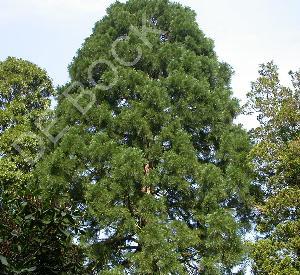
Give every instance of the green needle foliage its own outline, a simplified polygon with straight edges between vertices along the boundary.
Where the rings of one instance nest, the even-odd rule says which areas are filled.
[[[253,134],[256,144],[251,153],[254,170],[257,176],[257,182],[263,193],[263,200],[257,205],[258,217],[258,231],[261,235],[260,239],[254,246],[253,256],[257,274],[299,274],[300,266],[300,222],[299,218],[300,202],[299,176],[300,172],[300,72],[291,73],[293,87],[289,88],[280,84],[277,66],[271,62],[260,66],[260,77],[253,84],[252,90],[249,94],[249,104],[252,110],[258,112],[259,127],[254,130]]]
[[[107,15],[95,25],[92,35],[85,41],[69,68],[72,82],[60,89],[57,108],[58,126],[53,131],[53,136],[68,125],[69,129],[50,154],[38,165],[37,173],[44,189],[44,197],[61,204],[73,201],[84,215],[78,235],[87,255],[86,266],[88,274],[223,274],[230,273],[231,268],[240,262],[243,256],[242,227],[249,203],[249,178],[246,157],[250,148],[248,136],[242,128],[232,123],[239,111],[238,101],[232,97],[230,85],[231,69],[227,64],[219,62],[213,48],[213,42],[204,35],[196,23],[195,14],[192,10],[166,0],[131,0],[124,4],[117,2],[107,10]],[[140,52],[140,59],[133,62]]]
[[[44,116],[43,112],[49,107],[50,97],[54,92],[51,82],[45,71],[30,62],[10,57],[0,63],[0,217],[1,221],[0,228],[0,274],[56,274],[60,271],[70,270],[80,262],[78,250],[71,243],[71,235],[66,231],[70,226],[68,211],[58,206],[50,205],[41,200],[39,187],[34,176],[35,163],[41,157],[40,153],[43,147],[41,143],[46,141],[39,134],[39,130],[36,125],[36,120]]]

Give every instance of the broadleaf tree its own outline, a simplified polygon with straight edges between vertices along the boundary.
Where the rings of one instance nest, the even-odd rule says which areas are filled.
[[[50,99],[55,93],[50,79],[45,71],[32,63],[18,58],[10,57],[0,63],[0,217],[1,221],[0,228],[0,274],[55,274],[66,271],[70,274],[82,267],[80,249],[73,244],[70,227],[73,222],[72,217],[73,213],[65,209],[65,205],[53,205],[42,199],[40,187],[34,174],[36,163],[46,152],[47,140],[37,125],[40,118],[44,120],[45,116],[44,112],[49,109]]]
[[[253,253],[254,265],[254,271],[258,274],[299,274],[300,266],[300,238],[299,234],[300,230],[299,212],[300,206],[299,202],[300,192],[299,186],[300,156],[300,72],[290,72],[292,83],[291,87],[286,87],[280,83],[278,68],[272,61],[268,63],[261,65],[257,81],[253,83],[251,92],[248,94],[250,110],[257,113],[260,125],[252,132],[255,145],[250,154],[256,176],[256,183],[261,189],[263,195],[256,205],[257,219],[258,240],[254,245]]]
[[[130,0],[126,3],[117,2],[108,8],[106,16],[96,23],[91,36],[87,38],[69,67],[71,82],[60,88],[56,113],[60,126],[53,130],[53,135],[65,127],[69,127],[52,152],[38,165],[37,173],[44,189],[44,196],[61,203],[73,200],[84,215],[78,236],[82,247],[86,250],[87,257],[85,267],[90,274],[226,274],[243,259],[243,242],[241,237],[245,216],[249,209],[249,187],[250,181],[246,157],[251,147],[247,133],[232,122],[240,110],[238,100],[233,98],[230,83],[232,71],[229,65],[219,61],[213,47],[213,41],[205,36],[196,23],[195,14],[192,10],[166,0]]]

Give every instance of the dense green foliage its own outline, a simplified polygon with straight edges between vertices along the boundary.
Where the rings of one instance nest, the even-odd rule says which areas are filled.
[[[67,219],[69,214],[64,210],[66,206],[60,207],[41,200],[39,187],[34,175],[35,163],[41,156],[44,146],[43,137],[38,135],[39,131],[36,125],[37,119],[43,117],[43,112],[49,107],[50,97],[54,92],[51,82],[45,71],[30,62],[14,58],[8,58],[0,64],[0,217],[1,221],[0,228],[0,274],[14,274],[31,272],[35,274],[54,274],[58,271],[71,271],[78,261],[80,264],[79,254],[76,247],[71,244],[71,236],[67,231],[71,225]]]
[[[249,109],[258,113],[259,127],[251,131],[253,147],[248,133],[233,122],[240,111],[238,100],[232,97],[230,82],[232,72],[229,65],[218,60],[212,41],[204,35],[197,24],[193,10],[167,0],[130,0],[126,3],[117,2],[108,8],[106,16],[96,23],[91,36],[87,38],[69,66],[71,81],[55,91],[46,72],[30,62],[10,57],[0,64],[0,274],[232,274],[232,270],[246,259],[248,247],[243,238],[247,229],[256,224],[258,241],[251,246],[254,274],[299,274],[300,228],[299,220],[300,128],[300,73],[291,73],[293,88],[280,85],[277,68],[272,62],[261,66],[260,75],[249,94]],[[57,96],[56,110],[49,110],[51,96]]]
[[[249,179],[245,159],[250,148],[248,137],[245,131],[232,123],[239,110],[238,101],[232,98],[230,84],[231,70],[228,65],[219,62],[213,48],[213,42],[204,36],[195,21],[195,12],[166,0],[147,1],[141,0],[130,0],[126,4],[116,3],[108,9],[108,15],[96,23],[93,33],[85,42],[70,66],[71,83],[60,89],[56,112],[60,126],[53,131],[53,136],[67,126],[71,127],[50,154],[38,165],[37,172],[43,188],[45,198],[61,204],[71,201],[85,214],[80,230],[80,244],[86,249],[87,257],[86,269],[89,274],[125,274],[219,274],[230,273],[231,268],[242,260],[243,244],[241,239],[243,216],[248,210]],[[140,52],[141,58],[129,66],[128,62],[135,59]],[[93,104],[85,108],[94,99]],[[138,35],[138,31],[145,31]]]
[[[277,67],[272,63],[261,66],[260,77],[253,85],[252,90],[249,94],[249,101],[251,109],[257,112],[260,126],[254,130],[253,135],[256,144],[251,153],[254,170],[257,176],[257,182],[263,193],[263,200],[257,205],[258,217],[258,231],[262,237],[254,246],[253,255],[257,274],[299,274],[300,266],[300,223],[299,219],[300,203],[299,177],[300,173],[300,73],[291,73],[293,88],[288,88],[280,84]]]

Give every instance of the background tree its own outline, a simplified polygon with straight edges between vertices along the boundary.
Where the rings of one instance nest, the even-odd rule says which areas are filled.
[[[71,218],[69,212],[64,205],[53,205],[41,200],[39,186],[34,176],[35,162],[42,156],[38,153],[43,151],[42,142],[46,142],[36,124],[37,119],[44,117],[43,112],[49,108],[50,102],[50,97],[54,95],[54,91],[51,81],[44,70],[25,60],[10,57],[0,63],[0,217],[1,221],[0,228],[0,274],[7,274],[31,273],[38,274],[56,274],[60,271],[73,271],[80,262],[80,254],[71,242],[71,235],[67,230],[70,225]]]
[[[125,4],[117,2],[107,10],[107,15],[95,25],[93,33],[84,43],[69,68],[72,82],[61,88],[56,112],[61,127],[70,126],[69,130],[60,141],[58,146],[39,166],[37,171],[45,191],[44,195],[63,203],[71,199],[77,201],[78,207],[86,214],[82,226],[81,242],[88,252],[87,267],[89,273],[132,274],[227,274],[234,265],[240,262],[243,252],[241,233],[242,214],[246,213],[248,205],[249,179],[245,159],[250,148],[248,137],[244,130],[232,123],[239,111],[238,101],[232,98],[230,85],[231,69],[227,64],[219,62],[213,48],[213,42],[204,35],[196,23],[194,11],[166,0],[130,0]],[[95,101],[90,109],[84,109],[95,95]],[[141,53],[140,60],[133,61]]]
[[[277,66],[271,62],[260,66],[260,76],[257,81],[253,83],[252,90],[249,94],[249,103],[250,109],[258,113],[258,120],[261,124],[253,132],[253,139],[256,144],[251,153],[254,170],[257,176],[256,182],[260,187],[263,194],[262,200],[257,204],[258,218],[258,231],[260,235],[259,241],[255,244],[253,254],[256,274],[299,274],[300,266],[299,256],[300,252],[300,236],[299,205],[300,191],[299,187],[300,163],[300,73],[290,73],[292,80],[293,88],[287,87],[280,84]]]

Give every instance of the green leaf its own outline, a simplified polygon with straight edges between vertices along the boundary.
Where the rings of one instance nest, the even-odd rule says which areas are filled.
[[[6,258],[7,257],[5,257],[2,255],[0,255],[0,260],[3,265],[8,266],[9,266],[9,264]]]

